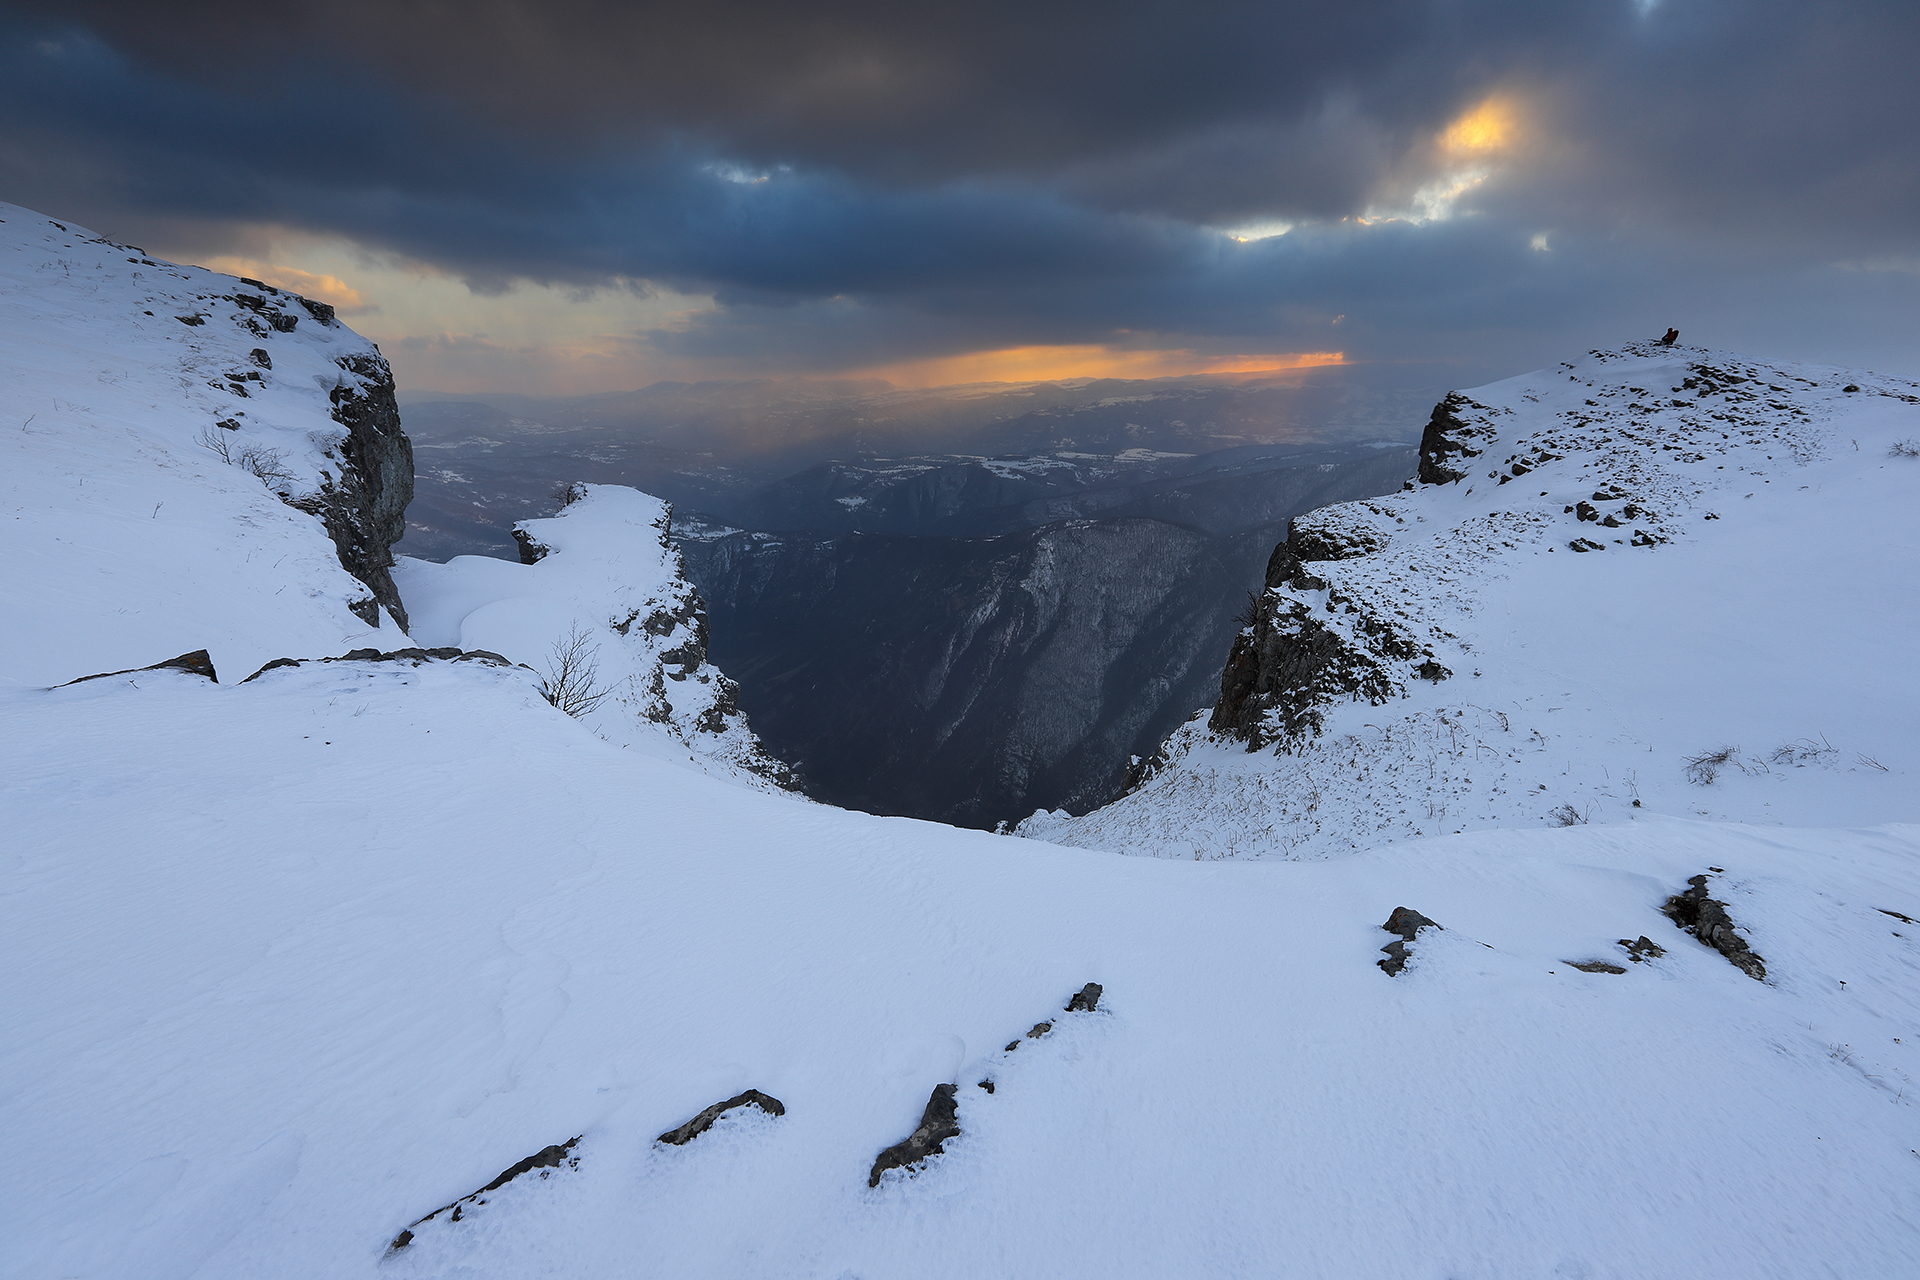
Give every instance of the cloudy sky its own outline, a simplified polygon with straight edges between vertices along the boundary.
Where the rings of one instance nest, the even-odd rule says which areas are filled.
[[[636,387],[662,378],[874,374],[911,384],[1115,373],[1137,376],[1343,362],[1450,365],[1466,380],[1520,372],[1590,346],[1681,327],[1684,341],[1920,374],[1920,10],[1912,0],[1378,0],[1169,3],[597,3],[592,0],[209,0],[0,3],[0,196],[171,257],[265,278],[334,302],[390,355],[404,388],[571,393]]]

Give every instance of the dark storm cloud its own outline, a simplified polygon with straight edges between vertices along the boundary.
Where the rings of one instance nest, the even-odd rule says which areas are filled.
[[[1123,329],[1208,342],[1319,347],[1338,314],[1347,346],[1444,350],[1462,334],[1512,329],[1671,295],[1674,280],[1719,297],[1733,276],[1793,272],[1837,259],[1914,257],[1920,180],[1910,129],[1920,114],[1920,19],[1903,3],[1383,0],[1368,4],[819,4],[355,3],[13,6],[0,31],[0,195],[131,235],[148,226],[217,239],[253,222],[332,232],[457,271],[484,290],[520,277],[578,284],[642,280],[716,294],[726,309],[663,343],[691,352],[799,351],[823,362],[984,346],[1107,340]],[[1531,145],[1477,189],[1455,222],[1361,226],[1336,220],[1403,197],[1437,171],[1430,141],[1449,119],[1496,91],[1514,102]],[[1287,238],[1234,247],[1206,228],[1259,217],[1308,221]],[[1526,247],[1550,230],[1551,252]]]

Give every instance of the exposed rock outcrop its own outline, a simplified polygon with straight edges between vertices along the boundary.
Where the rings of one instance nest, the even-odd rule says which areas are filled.
[[[240,683],[249,683],[274,670],[300,666],[311,661],[324,664],[336,662],[406,662],[416,665],[429,661],[469,661],[498,666],[512,666],[510,662],[499,654],[484,650],[462,650],[456,647],[442,647],[430,649],[409,648],[386,652],[368,648],[353,650],[338,657],[324,657],[317,659],[278,658],[268,662]]]
[[[1391,623],[1372,613],[1353,608],[1307,567],[1310,563],[1364,557],[1388,545],[1392,537],[1376,524],[1353,518],[1354,510],[1370,508],[1362,501],[1325,509],[1289,521],[1287,539],[1275,547],[1267,565],[1263,592],[1256,597],[1247,623],[1235,638],[1221,680],[1220,697],[1208,721],[1209,731],[1245,741],[1249,751],[1317,735],[1323,723],[1322,708],[1336,700],[1359,699],[1378,706],[1403,691],[1406,674],[1401,664],[1424,658],[1412,675],[1441,680],[1449,673]]]
[[[719,1103],[713,1104],[685,1123],[660,1135],[657,1142],[678,1146],[685,1145],[711,1128],[718,1118],[727,1111],[751,1105],[772,1116],[783,1116],[786,1109],[779,1100],[757,1090],[751,1089]]]
[[[1662,910],[1677,926],[1692,934],[1703,944],[1718,950],[1731,963],[1756,980],[1765,981],[1766,971],[1763,960],[1736,931],[1725,904],[1708,896],[1709,876],[1702,874],[1689,878],[1689,889],[1668,899]]]
[[[944,1142],[962,1133],[957,1121],[956,1085],[944,1082],[933,1089],[919,1125],[909,1137],[879,1153],[870,1172],[869,1187],[877,1187],[884,1173],[895,1168],[910,1168],[943,1151]]]
[[[549,1176],[549,1171],[565,1165],[572,1168],[578,1168],[578,1158],[569,1154],[582,1138],[580,1134],[564,1143],[551,1145],[515,1163],[477,1191],[418,1219],[396,1235],[387,1248],[390,1254],[407,1248],[415,1238],[415,1229],[447,1212],[450,1221],[461,1221],[467,1206],[486,1203],[479,1198],[530,1171],[539,1170],[542,1178]]]
[[[320,517],[336,547],[342,566],[368,586],[374,598],[353,608],[369,625],[377,625],[379,608],[384,607],[404,631],[408,628],[407,614],[390,572],[394,562],[391,548],[405,536],[405,510],[413,494],[414,468],[412,445],[402,429],[391,370],[384,358],[374,352],[340,357],[336,362],[346,375],[331,392],[332,416],[348,432],[337,447],[338,475],[323,470],[319,494],[301,503]],[[323,323],[331,320],[331,308],[326,308]],[[324,304],[305,303],[310,311]]]
[[[1397,939],[1381,948],[1386,957],[1376,963],[1390,976],[1398,976],[1411,957],[1406,948],[1414,941],[1420,929],[1429,927],[1437,929],[1443,928],[1436,922],[1409,908],[1397,906],[1382,927],[1385,931],[1399,935]]]
[[[1443,484],[1465,479],[1467,459],[1479,457],[1492,433],[1484,426],[1462,416],[1462,410],[1473,409],[1486,412],[1488,407],[1478,404],[1459,392],[1452,392],[1435,406],[1421,439],[1418,478],[1423,484]]]
[[[66,683],[70,685],[120,675],[131,675],[149,671],[174,670],[203,677],[217,684],[217,676],[208,651],[204,649],[195,651],[143,668],[101,673],[79,677]]]

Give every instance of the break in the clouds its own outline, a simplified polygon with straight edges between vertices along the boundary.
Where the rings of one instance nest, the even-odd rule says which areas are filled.
[[[1912,141],[1920,28],[1909,4],[1384,1],[1352,4],[865,5],[501,3],[481,7],[397,3],[12,6],[0,28],[0,196],[179,254],[328,279],[415,384],[539,383],[538,390],[601,389],[672,376],[934,367],[980,353],[1098,350],[1142,368],[1342,351],[1347,359],[1446,360],[1495,371],[1671,323],[1709,340],[1900,364],[1920,289],[1920,167]],[[502,322],[505,308],[554,319],[540,333]]]

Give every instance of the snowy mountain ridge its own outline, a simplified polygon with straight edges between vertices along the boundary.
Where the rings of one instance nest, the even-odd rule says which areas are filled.
[[[352,612],[372,589],[346,571],[325,523],[194,441],[223,405],[281,432],[339,432],[329,389],[291,377],[362,349],[354,337],[304,318],[246,397],[207,387],[194,334],[245,321],[218,308],[198,327],[158,314],[146,264],[36,222],[0,250],[0,426],[9,555],[0,560],[0,1027],[0,1274],[121,1280],[732,1277],[1212,1276],[1464,1280],[1895,1276],[1911,1270],[1920,1065],[1920,827],[1904,823],[1912,755],[1912,459],[1885,456],[1913,420],[1903,400],[1835,400],[1810,459],[1749,502],[1713,491],[1655,547],[1571,553],[1592,520],[1473,562],[1456,538],[1516,484],[1432,484],[1361,521],[1392,540],[1369,555],[1292,567],[1262,608],[1271,625],[1339,589],[1452,669],[1437,685],[1412,674],[1425,653],[1374,658],[1410,695],[1376,706],[1331,699],[1293,756],[1220,734],[1095,816],[1138,858],[807,804],[685,741],[683,722],[725,710],[654,499],[612,486],[583,489],[558,517],[525,525],[532,565],[398,567],[418,650]],[[1751,744],[1811,724],[1888,771],[1818,757],[1701,786],[1640,775],[1647,808],[1558,829],[1517,798],[1508,829],[1368,837],[1366,795],[1413,775],[1399,734],[1366,739],[1368,773],[1323,768],[1385,712],[1460,718],[1436,700],[1477,680],[1522,706],[1558,751],[1660,758],[1712,728]],[[1283,852],[1248,795],[1303,761],[1347,816],[1318,834],[1320,859],[1189,860],[1189,852]],[[564,716],[532,666],[577,632],[630,700]],[[1390,573],[1393,554],[1448,570],[1444,607]],[[1702,820],[1670,796],[1760,813],[1760,822]],[[204,647],[220,671],[133,668]],[[1281,688],[1257,645],[1247,708]],[[1476,768],[1470,801],[1510,795]],[[235,291],[187,272],[186,294]],[[1519,451],[1478,435],[1479,460]]]
[[[600,675],[575,710],[622,743],[762,786],[787,772],[761,750],[734,704],[735,687],[705,661],[705,614],[665,536],[667,508],[655,498],[611,486],[582,486],[567,519],[526,522],[567,552],[535,570],[494,561],[446,566],[406,562],[397,586],[390,547],[402,537],[413,455],[398,415],[390,370],[376,348],[336,320],[332,308],[260,283],[161,261],[80,228],[0,205],[0,402],[19,427],[3,436],[6,490],[19,537],[39,550],[0,562],[5,678],[44,687],[96,672],[135,670],[176,654],[207,650],[213,669],[231,681],[279,660],[447,648],[493,652],[549,675],[555,643],[579,620],[589,641],[575,655]]]
[[[1622,822],[1654,809],[1728,821],[1829,823],[1920,819],[1909,711],[1920,699],[1907,638],[1920,632],[1910,517],[1920,467],[1899,443],[1920,437],[1920,384],[1840,368],[1756,361],[1727,352],[1636,343],[1444,399],[1424,434],[1418,479],[1397,495],[1331,506],[1293,520],[1224,670],[1219,704],[1177,732],[1134,793],[1084,818],[1036,814],[1019,833],[1084,846],[1183,857],[1316,857],[1356,851],[1385,842],[1513,824]]]
[[[391,375],[375,347],[334,320],[331,308],[256,282],[158,261],[130,247],[10,205],[0,205],[0,398],[7,414],[0,463],[14,533],[43,552],[0,562],[0,638],[12,677],[47,684],[207,647],[219,669],[248,671],[285,654],[333,654],[371,641],[382,611],[403,622],[405,612],[386,573],[411,489],[411,458],[394,409]]]

